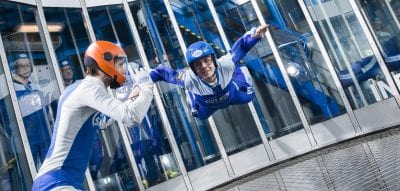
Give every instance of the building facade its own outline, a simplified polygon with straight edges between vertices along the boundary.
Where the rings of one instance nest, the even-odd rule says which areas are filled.
[[[99,113],[93,123],[100,127],[86,175],[86,188],[92,190],[207,190],[248,173],[329,145],[384,129],[400,125],[400,76],[397,72],[400,68],[400,1],[388,0],[200,0],[71,0],[65,1],[43,0],[8,0],[0,2],[0,107],[0,183],[5,190],[29,190],[50,142],[59,96],[70,82],[84,78],[83,55],[89,44],[97,40],[105,40],[118,43],[124,48],[129,61],[148,69],[163,65],[182,70],[187,66],[184,56],[187,46],[200,40],[210,43],[219,57],[226,54],[236,40],[247,31],[262,24],[269,24],[269,28],[264,37],[242,61],[252,74],[256,95],[253,101],[245,105],[234,105],[218,111],[205,121],[193,118],[187,105],[184,90],[177,86],[164,83],[157,84],[154,101],[142,124],[137,127],[127,127]],[[118,89],[109,92],[117,96],[125,90]],[[26,83],[21,83],[22,77]]]

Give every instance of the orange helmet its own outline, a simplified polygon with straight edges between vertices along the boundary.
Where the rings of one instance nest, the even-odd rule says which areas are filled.
[[[123,49],[119,46],[110,42],[106,41],[97,41],[90,44],[85,53],[85,57],[90,57],[96,61],[98,66],[100,69],[102,71],[113,78],[113,81],[117,83],[116,85],[119,86],[123,84],[126,80],[125,76],[116,69],[114,64],[115,58],[121,58],[121,57],[126,59],[126,55]]]

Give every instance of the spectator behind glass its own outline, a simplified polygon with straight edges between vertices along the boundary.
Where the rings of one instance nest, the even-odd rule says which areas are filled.
[[[75,80],[74,81],[74,76],[72,68],[71,62],[67,60],[65,60],[60,63],[60,68],[63,80],[65,86],[68,86],[72,84]]]
[[[43,94],[43,92],[39,90],[39,84],[34,84],[29,80],[33,71],[33,66],[31,61],[26,54],[18,54],[16,60],[12,64],[11,69],[14,69],[13,82],[16,93],[24,124],[34,161],[37,168],[38,168],[45,157],[49,147],[51,134],[47,114],[44,103],[48,103],[48,96]]]
[[[396,50],[395,45],[393,41],[393,37],[391,33],[385,30],[384,25],[382,22],[382,20],[378,18],[375,18],[373,22],[376,33],[378,40],[382,47],[385,54],[387,55],[395,51]]]

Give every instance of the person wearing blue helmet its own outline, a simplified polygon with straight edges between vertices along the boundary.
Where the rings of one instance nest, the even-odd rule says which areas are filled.
[[[244,104],[249,102],[254,98],[254,93],[251,76],[248,70],[245,66],[239,64],[241,59],[249,52],[251,48],[255,46],[267,29],[267,25],[262,25],[247,32],[235,42],[229,53],[217,59],[214,49],[209,44],[203,41],[199,41],[192,44],[187,48],[186,55],[186,60],[190,67],[190,70],[174,70],[166,66],[160,66],[149,72],[153,82],[162,81],[179,85],[185,88],[188,104],[191,110],[192,115],[202,120],[207,118],[217,110],[222,109],[234,104]]]
[[[17,54],[15,60],[11,66],[13,74],[13,83],[24,124],[25,129],[28,139],[33,159],[34,159],[35,165],[38,168],[45,158],[47,152],[51,141],[51,130],[48,115],[48,102],[49,100],[48,95],[41,91],[40,85],[31,81],[31,76],[33,72],[33,63],[26,53]]]

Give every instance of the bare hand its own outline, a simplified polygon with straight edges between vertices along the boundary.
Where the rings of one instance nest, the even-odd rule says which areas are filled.
[[[255,38],[261,38],[263,35],[267,30],[269,25],[260,25],[256,30],[256,31],[252,37]]]
[[[134,100],[139,96],[140,91],[140,87],[139,86],[135,86],[132,90],[129,96],[128,97],[129,99]]]

